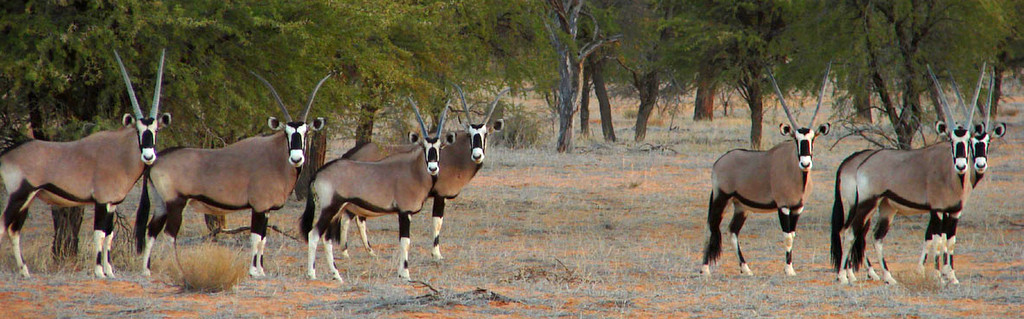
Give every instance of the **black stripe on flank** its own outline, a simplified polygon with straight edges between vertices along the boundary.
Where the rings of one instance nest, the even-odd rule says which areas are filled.
[[[726,196],[736,198],[741,203],[746,206],[757,209],[774,209],[778,208],[777,203],[773,201],[767,204],[755,202],[746,198],[741,195],[737,193],[726,193],[720,189],[718,193],[726,194]]]
[[[53,194],[67,200],[81,203],[86,202],[94,202],[93,198],[79,198],[74,196],[53,184],[44,184],[37,188]]]
[[[956,205],[950,207],[934,209],[929,204],[915,203],[907,199],[902,197],[891,191],[887,191],[882,194],[882,197],[892,200],[901,205],[912,208],[912,209],[933,211],[946,212],[950,213],[960,211],[962,210],[962,202],[958,202]],[[963,177],[961,175],[961,180]]]
[[[253,208],[249,205],[235,206],[218,202],[204,195],[187,195],[186,198],[199,201],[203,203],[214,207],[223,210],[241,210]]]

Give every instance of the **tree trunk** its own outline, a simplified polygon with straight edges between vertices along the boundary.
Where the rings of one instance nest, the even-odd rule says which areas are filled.
[[[584,68],[583,73],[583,80],[580,101],[580,131],[582,137],[590,137],[589,120],[590,116],[589,105],[591,90],[592,69],[589,66]]]
[[[615,142],[616,138],[614,130],[609,98],[603,76],[603,66],[606,60],[602,58],[591,63],[592,74],[592,80],[596,97],[598,101],[601,120],[602,131],[605,141],[611,142]]]
[[[69,262],[74,262],[77,258],[79,239],[78,235],[83,220],[84,212],[84,206],[65,208],[60,208],[51,206],[51,211],[55,232],[53,237],[52,252],[52,256],[55,263],[59,265]]]
[[[998,108],[1000,99],[1002,95],[1002,90],[1001,90],[1005,68],[1002,64],[997,63],[994,67],[994,87],[992,95],[992,102],[990,113],[989,113],[992,119],[996,118],[998,114]],[[984,103],[979,103],[980,108]]]
[[[869,123],[873,123],[870,101],[870,92],[865,88],[861,88],[859,89],[855,89],[853,102],[855,109],[855,120],[860,122]]]
[[[759,80],[752,80],[745,84],[746,96],[747,103],[750,110],[750,144],[752,149],[757,150],[761,149],[762,128],[763,114],[763,106],[762,95]],[[759,74],[754,74],[753,79],[759,79]]]
[[[226,226],[226,215],[221,215],[205,214],[203,215],[205,224],[209,232],[213,233],[225,228]],[[216,240],[216,238],[213,239]]]
[[[558,138],[556,148],[557,152],[562,153],[568,152],[572,149],[573,135],[572,127],[575,110],[576,90],[579,72],[579,67],[577,63],[572,60],[571,53],[568,47],[564,44],[558,42],[559,64],[559,71],[560,79],[558,87],[558,107],[557,111],[559,116]]]
[[[312,131],[309,135],[307,143],[307,157],[294,188],[294,193],[297,200],[304,200],[308,194],[308,186],[313,176],[325,162],[327,145],[327,132],[322,130],[320,131]]]
[[[356,143],[355,147],[359,147],[372,141],[374,121],[375,119],[375,114],[378,109],[377,107],[370,103],[364,103],[359,106],[358,122],[356,130]]]
[[[635,86],[639,92],[640,102],[635,127],[635,142],[641,142],[645,140],[649,118],[658,100],[658,88],[659,82],[657,69],[640,76],[639,81],[635,81]]]
[[[716,87],[710,75],[706,72],[700,72],[697,77],[697,86],[696,97],[694,103],[694,111],[693,120],[696,121],[713,121],[714,101],[716,93]]]

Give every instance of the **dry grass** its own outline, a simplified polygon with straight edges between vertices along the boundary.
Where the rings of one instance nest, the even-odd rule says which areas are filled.
[[[398,228],[394,215],[369,220],[367,233],[380,258],[370,258],[360,246],[353,226],[349,236],[351,258],[336,260],[346,284],[304,278],[306,245],[271,231],[265,252],[267,278],[245,280],[235,286],[233,293],[185,294],[166,277],[144,278],[138,274],[137,256],[115,257],[120,277],[115,280],[90,278],[92,262],[83,256],[78,272],[45,272],[53,226],[47,212],[36,204],[21,239],[36,277],[22,281],[14,270],[8,240],[0,248],[0,317],[122,316],[157,317],[237,316],[244,317],[682,317],[1018,317],[1024,310],[1024,238],[1021,228],[1024,187],[1024,115],[998,117],[1009,124],[1008,136],[993,142],[990,173],[973,193],[959,225],[956,262],[960,286],[940,285],[938,279],[914,272],[926,221],[924,216],[897,217],[886,240],[886,257],[900,285],[892,286],[869,280],[863,271],[857,275],[862,280],[851,286],[837,285],[828,263],[828,229],[835,169],[844,157],[868,144],[849,138],[830,149],[840,131],[818,139],[815,149],[814,189],[799,224],[793,253],[797,277],[783,275],[783,238],[775,214],[750,215],[739,239],[754,276],[740,276],[734,249],[728,243],[710,279],[697,275],[705,240],[710,167],[717,157],[729,149],[747,147],[748,121],[743,104],[734,104],[734,113],[711,122],[693,122],[684,116],[676,117],[673,130],[653,125],[644,143],[633,143],[632,120],[621,116],[624,110],[635,109],[635,101],[613,99],[619,143],[603,142],[599,125],[592,125],[592,137],[575,139],[576,150],[568,154],[555,154],[553,127],[545,124],[541,146],[513,149],[500,146],[488,148],[486,165],[458,198],[448,201],[441,240],[444,261],[434,262],[430,256],[431,238],[430,204],[412,219],[410,263],[411,277],[437,287],[441,294],[396,278]],[[295,235],[304,203],[292,201],[270,216],[270,222]],[[775,126],[786,117],[771,101],[765,105],[764,143],[767,147],[784,141]],[[185,212],[179,246],[206,234],[201,215]],[[154,269],[174,266],[173,249],[162,235],[154,250]],[[248,233],[219,236],[218,244],[230,252],[249,252]],[[91,213],[88,209],[82,234],[81,256],[91,252]],[[337,157],[353,144],[350,140],[331,140],[328,158]],[[228,227],[249,225],[249,212],[228,215]],[[515,101],[547,115],[542,101]],[[139,194],[136,188],[121,208],[132,211]],[[317,259],[318,274],[328,273],[321,249]],[[1002,111],[1024,109],[1024,102],[1006,102]],[[478,287],[515,301],[509,303],[478,292]],[[813,109],[806,107],[793,110],[805,118]]]
[[[226,247],[214,244],[205,243],[192,247],[180,247],[176,263],[174,254],[170,253],[168,258],[164,258],[154,265],[154,273],[167,279],[172,284],[190,292],[217,292],[230,290],[246,276],[247,258],[240,253],[233,251]]]

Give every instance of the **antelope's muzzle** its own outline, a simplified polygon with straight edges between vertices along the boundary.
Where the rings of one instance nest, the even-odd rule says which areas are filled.
[[[813,165],[812,157],[810,156],[799,156],[799,166],[801,170],[806,172],[811,170],[811,169]]]
[[[473,148],[472,151],[472,160],[477,164],[479,164],[483,162],[485,157],[485,154],[482,148]]]
[[[987,167],[987,158],[985,157],[977,157],[979,158],[975,158],[975,169],[976,169],[978,173],[983,173],[986,171]]]
[[[300,149],[296,150],[294,149],[289,151],[289,161],[293,166],[298,167],[302,166],[304,163],[304,155],[302,150]]]
[[[156,158],[156,153],[154,148],[143,148],[141,152],[141,159],[143,163],[147,165],[151,165],[155,162]]]
[[[156,160],[155,141],[155,135],[152,131],[144,130],[141,135],[140,145],[141,151],[141,159],[144,164],[149,165],[153,164]]]

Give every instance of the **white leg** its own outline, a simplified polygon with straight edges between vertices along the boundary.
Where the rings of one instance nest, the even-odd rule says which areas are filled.
[[[367,233],[366,222],[364,218],[356,218],[356,224],[364,247],[368,252],[369,255],[373,257],[377,257],[377,255],[373,249],[370,245],[368,241]]]
[[[258,267],[259,273],[261,277],[265,277],[266,276],[264,268],[264,264],[265,248],[267,241],[267,237],[263,237],[260,243],[259,252],[259,262]]]
[[[30,278],[31,276],[26,265],[23,260],[20,244],[20,233],[18,232],[11,231],[10,234],[11,239],[15,256],[16,262],[21,274],[24,278]]]
[[[103,242],[106,236],[104,231],[99,230],[94,230],[94,238],[93,242],[94,250],[94,254],[96,257],[96,261],[94,271],[94,275],[98,278],[104,278],[105,276],[102,265],[102,260],[104,256],[102,255],[103,247]]]
[[[792,264],[792,248],[795,235],[795,232],[784,233],[784,242],[786,250],[787,258],[787,263],[785,267],[785,271],[786,275],[791,276],[795,276],[796,274]]]
[[[840,268],[837,274],[838,281],[842,284],[850,284],[849,275],[851,274],[848,270],[847,264],[849,261],[849,252],[852,247],[854,237],[851,229],[846,229],[841,233],[842,241],[842,245],[843,249],[842,257],[840,261]]]
[[[154,243],[155,245],[156,237],[146,236],[145,243],[142,260],[143,266],[143,276],[147,277],[151,276],[151,253]]]
[[[315,253],[320,237],[319,231],[315,228],[307,234],[308,245],[307,250],[307,271],[306,276],[310,279],[316,279],[315,262]]]
[[[341,228],[340,241],[339,245],[342,245],[342,250],[341,255],[346,258],[350,257],[348,250],[348,233],[351,220],[353,219],[355,215],[348,214],[346,213],[343,219]]]
[[[878,261],[881,266],[883,274],[881,279],[885,281],[888,284],[894,285],[898,283],[892,276],[890,271],[889,271],[887,263],[884,258],[883,242],[881,240],[877,240],[874,245],[877,253]],[[877,280],[879,278],[874,278]]]
[[[752,276],[753,274],[748,265],[742,258],[742,256],[740,252],[740,248],[738,242],[738,235],[735,233],[731,233],[732,235],[731,239],[734,246],[737,252],[741,259],[740,261],[741,263],[740,268],[741,266],[741,274],[749,276]]]
[[[924,265],[927,260],[927,258],[933,244],[934,244],[933,240],[929,238],[929,239],[925,240],[922,249],[920,259],[919,257],[918,270],[919,272],[924,273],[925,271]]]
[[[410,238],[404,237],[400,239],[401,250],[400,254],[399,277],[406,280],[410,280],[410,276],[408,268],[408,252],[410,244]]]
[[[263,237],[258,234],[253,233],[250,235],[251,249],[251,254],[249,271],[249,275],[253,277],[260,277],[258,265],[259,247]]]
[[[432,217],[433,223],[433,232],[434,244],[432,248],[432,255],[435,260],[442,260],[443,258],[440,251],[439,246],[439,237],[440,233],[443,223],[443,217]]]
[[[324,242],[325,246],[326,259],[330,269],[332,277],[332,279],[337,281],[340,283],[345,283],[341,276],[335,264],[332,240],[328,238]]]
[[[110,234],[105,237],[103,251],[103,261],[102,265],[104,274],[109,278],[115,278],[114,270],[111,264],[111,251],[113,239],[116,232],[112,231]]]

